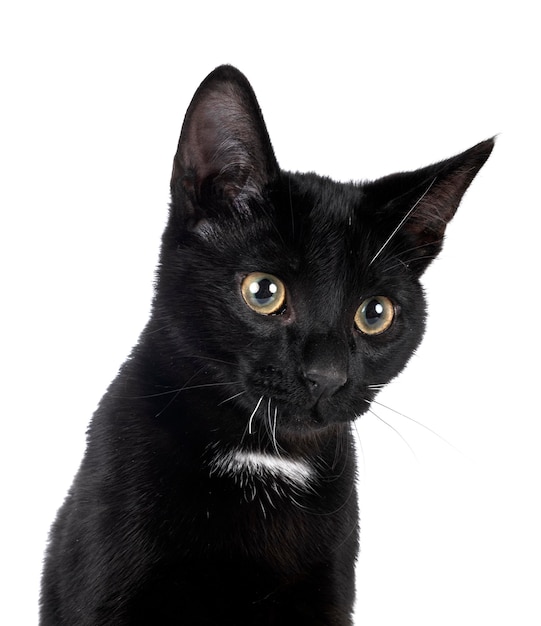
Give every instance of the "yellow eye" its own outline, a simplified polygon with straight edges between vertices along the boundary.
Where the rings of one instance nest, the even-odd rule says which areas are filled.
[[[363,301],[357,310],[354,318],[356,326],[362,333],[369,335],[375,335],[380,334],[387,330],[393,322],[395,314],[394,304],[386,296],[373,296]]]
[[[265,315],[270,315],[282,312],[285,304],[285,287],[281,280],[270,274],[259,272],[254,272],[245,277],[241,284],[241,291],[243,298],[248,306],[258,313]]]

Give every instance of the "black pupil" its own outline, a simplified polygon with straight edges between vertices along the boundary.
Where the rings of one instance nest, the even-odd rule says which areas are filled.
[[[268,304],[274,299],[276,291],[276,286],[270,279],[263,278],[253,284],[251,290],[255,299],[259,304],[263,306]]]
[[[367,305],[365,309],[365,316],[366,322],[370,325],[376,325],[380,321],[382,316],[384,312],[384,308],[380,301],[374,299],[370,301]]]

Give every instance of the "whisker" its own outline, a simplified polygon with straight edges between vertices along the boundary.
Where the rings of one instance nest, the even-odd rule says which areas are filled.
[[[417,456],[415,452],[411,446],[400,432],[393,426],[383,419],[378,415],[370,408],[367,410],[376,417],[380,421],[387,426],[396,433],[409,449],[415,459],[418,460]]]
[[[357,435],[357,441],[358,439],[361,454],[363,467],[363,476],[366,476],[366,463],[363,446],[362,447],[362,442],[359,431],[357,427],[357,422],[355,421],[354,420],[353,425]]]
[[[272,440],[273,446],[278,456],[280,456],[280,453],[276,437],[277,419],[277,410],[278,412],[277,406],[275,406],[272,430]]]
[[[344,446],[344,439],[341,430],[336,433],[334,451],[334,455],[332,463],[331,468],[334,472],[337,467],[340,460],[342,459]],[[344,466],[345,466],[345,460],[340,474],[342,476]],[[348,449],[346,445],[346,461],[347,459]]]
[[[196,385],[191,385],[189,386],[185,385],[179,388],[172,389],[167,391],[137,396],[114,396],[119,398],[142,399],[157,397],[163,396],[171,394],[178,394],[183,391],[185,391],[202,388],[223,386],[241,384],[241,381],[233,381],[227,382],[208,383]],[[188,381],[192,379],[201,372],[196,372]]]
[[[244,390],[240,392],[228,398],[227,398],[219,403],[218,406],[220,406],[225,403],[230,401],[246,393],[246,390]]]
[[[208,383],[197,385],[183,387],[178,391],[183,391],[196,389],[203,388],[223,386],[241,384],[241,381],[232,381],[230,382]]]
[[[182,390],[183,389],[179,389],[171,399],[167,403],[155,416],[157,418],[163,414],[167,409],[176,399]],[[157,394],[160,395],[162,394]]]
[[[256,406],[249,419],[248,424],[248,434],[251,435],[253,434],[252,429],[252,423],[253,419],[263,400],[264,396],[261,396]]]
[[[433,260],[437,257],[434,255],[430,255],[424,254],[419,256],[408,259],[408,263],[412,263],[419,260]],[[393,270],[397,267],[401,265],[407,268],[410,266],[397,258],[398,262],[391,266],[385,267],[385,272],[389,272]]]
[[[276,445],[275,432],[275,428],[276,422],[273,422],[271,415],[271,408],[272,398],[270,397],[268,398],[267,407],[265,425],[267,434],[270,439],[273,446],[278,453]]]
[[[186,359],[187,358],[191,358],[208,361],[226,364],[229,365],[236,365],[236,363],[229,361],[219,359],[201,355],[193,354],[191,355],[187,355]]]
[[[170,328],[170,324],[166,324],[162,326],[161,326],[158,328],[150,330],[149,329],[145,329],[145,334],[148,335],[154,334]]]
[[[427,194],[437,179],[437,177],[435,177],[430,183],[427,188],[411,208],[405,215],[383,244],[378,251],[374,256],[368,265],[369,268],[383,251],[398,232],[420,203]]]
[[[421,422],[402,413],[395,409],[375,400],[372,400],[373,403],[411,421],[429,432],[440,439],[443,442],[461,454],[463,453],[451,443],[432,429]]]
[[[338,479],[343,475],[343,474],[348,464],[349,445],[345,445],[347,436],[344,430],[340,429],[336,436],[341,440],[339,445],[345,447],[345,457],[341,453],[342,466],[341,471],[337,474],[327,479],[331,482]],[[345,497],[344,500],[333,509],[329,511],[321,512],[317,512],[313,511],[313,514],[322,517],[331,516],[336,514],[346,506],[354,495],[355,491],[355,481],[351,481],[349,492]],[[333,470],[334,468],[334,462],[333,464]]]
[[[163,414],[176,399],[181,392],[188,383],[194,379],[194,378],[200,374],[203,369],[202,368],[192,374],[192,375],[186,382],[184,386],[176,390],[175,395],[167,403],[155,416],[157,418]],[[159,394],[154,394],[159,396],[164,395],[163,392]]]

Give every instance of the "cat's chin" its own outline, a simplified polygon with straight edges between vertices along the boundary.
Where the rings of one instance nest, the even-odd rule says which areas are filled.
[[[339,426],[343,426],[351,423],[367,409],[354,413],[347,413],[326,410],[316,405],[311,410],[303,412],[298,412],[293,415],[283,415],[278,423],[278,429],[283,433],[294,434],[299,435],[323,432],[329,429],[334,429]]]

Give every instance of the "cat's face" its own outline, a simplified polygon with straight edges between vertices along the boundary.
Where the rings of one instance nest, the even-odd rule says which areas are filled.
[[[189,324],[182,334],[192,353],[209,360],[208,369],[223,382],[235,382],[224,390],[224,398],[243,391],[234,401],[249,416],[259,402],[273,417],[276,411],[280,428],[319,428],[334,421],[352,420],[366,410],[375,388],[391,380],[403,367],[422,336],[424,324],[424,298],[417,279],[395,255],[383,253],[370,264],[385,241],[363,218],[363,192],[361,186],[345,186],[311,176],[287,175],[266,203],[259,203],[241,219],[225,210],[222,218],[190,232],[175,253],[179,261],[175,318],[178,325]]]
[[[368,184],[341,184],[313,175],[292,174],[279,171],[255,98],[243,76],[231,68],[219,68],[201,85],[186,116],[173,171],[171,218],[164,237],[155,310],[171,329],[169,348],[172,354],[192,359],[214,395],[238,418],[238,427],[251,430],[255,419],[265,420],[269,429],[296,431],[320,429],[333,423],[349,421],[366,411],[377,390],[400,372],[421,340],[424,329],[425,305],[419,277],[440,248],[445,226],[452,216],[465,189],[490,152],[488,142],[450,160],[412,173],[397,175]]]

